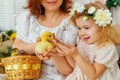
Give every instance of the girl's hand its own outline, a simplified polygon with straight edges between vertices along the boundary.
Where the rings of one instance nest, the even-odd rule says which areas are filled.
[[[62,44],[62,42],[56,38],[55,37],[55,42],[56,46],[55,49],[57,53],[55,54],[62,56],[68,55],[73,57],[75,54],[79,53],[77,49],[76,45],[72,45],[68,44],[66,45]]]
[[[71,44],[64,45],[60,43],[56,43],[57,47],[56,45],[56,51],[57,49],[58,53],[65,56],[66,55],[72,56],[72,57],[79,53],[76,46],[74,45],[69,45]]]
[[[51,56],[56,56],[56,55],[60,56],[64,56],[63,55],[59,53],[56,49],[57,48],[53,48],[53,49],[48,50],[45,55],[49,56],[53,57]]]

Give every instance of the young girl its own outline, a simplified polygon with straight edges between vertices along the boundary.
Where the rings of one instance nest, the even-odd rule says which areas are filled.
[[[119,74],[120,76],[120,71],[117,63],[119,56],[118,58],[118,53],[116,47],[120,42],[120,35],[118,29],[114,29],[117,27],[112,26],[112,19],[111,14],[107,8],[101,3],[99,2],[94,2],[96,3],[91,3],[87,4],[83,7],[80,8],[79,5],[75,5],[75,6],[73,9],[73,15],[71,19],[72,21],[77,27],[79,31],[80,40],[78,44],[77,43],[77,47],[73,45],[64,45],[60,43],[56,43],[57,47],[56,48],[57,52],[64,56],[65,55],[73,57],[74,61],[76,62],[76,66],[73,72],[68,76],[67,76],[66,80],[120,80]]]

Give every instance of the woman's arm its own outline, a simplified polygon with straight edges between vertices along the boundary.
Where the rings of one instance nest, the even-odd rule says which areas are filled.
[[[23,50],[25,53],[30,54],[34,54],[34,49],[36,44],[34,43],[27,43],[21,40],[16,38],[14,42],[12,47],[14,48],[18,48],[19,50]]]

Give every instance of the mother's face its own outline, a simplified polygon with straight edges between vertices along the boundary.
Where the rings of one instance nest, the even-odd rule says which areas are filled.
[[[54,11],[55,10],[59,10],[61,5],[62,5],[63,1],[64,0],[40,0],[41,4],[44,6],[45,10]]]

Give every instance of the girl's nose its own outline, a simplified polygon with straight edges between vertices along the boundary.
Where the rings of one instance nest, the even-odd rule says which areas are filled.
[[[80,29],[79,34],[80,37],[85,35],[85,33],[82,29],[81,31]]]

